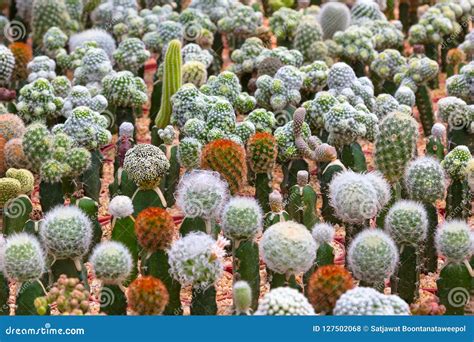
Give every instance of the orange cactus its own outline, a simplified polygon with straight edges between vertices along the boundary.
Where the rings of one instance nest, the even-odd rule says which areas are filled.
[[[317,312],[323,312],[329,314],[331,313],[336,303],[340,296],[350,289],[354,288],[354,281],[351,275],[344,267],[335,265],[327,265],[319,268],[310,277],[307,288],[307,295],[310,302]]]
[[[128,305],[130,310],[139,315],[158,315],[163,312],[169,300],[169,295],[167,289],[160,279],[150,276],[143,276],[145,277],[140,277],[134,280],[130,285],[127,292]]]
[[[240,145],[232,140],[224,139],[218,139],[209,143],[203,148],[201,158],[201,167],[204,169],[209,169],[220,173],[228,183],[232,195],[236,194],[240,191],[244,183],[247,171],[245,157],[246,159],[245,149]]]
[[[135,223],[135,230],[139,244],[146,250],[149,251],[154,252],[158,250],[163,250],[169,247],[172,241],[175,230],[175,224],[170,214],[164,209],[156,207],[151,207],[145,209],[138,214]]]
[[[266,173],[271,172],[274,166],[278,151],[276,141],[272,134],[265,132],[261,133],[256,133],[255,135],[251,136],[247,144],[247,154],[249,161],[250,166],[252,170],[256,173]]]
[[[25,155],[23,149],[22,142],[22,138],[15,138],[8,141],[5,145],[4,149],[4,153],[6,168],[29,169],[31,168],[31,164],[29,160]]]
[[[15,58],[15,66],[12,77],[12,81],[22,81],[26,79],[28,75],[27,68],[27,64],[33,59],[32,48],[28,44],[20,42],[15,42],[11,44],[10,43],[9,47]]]
[[[0,177],[3,177],[6,171],[6,166],[4,153],[4,149],[7,141],[6,140],[6,139],[0,136]]]

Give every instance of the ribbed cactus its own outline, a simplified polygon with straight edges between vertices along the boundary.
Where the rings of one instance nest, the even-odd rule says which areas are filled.
[[[395,272],[399,258],[399,254],[394,242],[389,235],[379,230],[374,230],[368,229],[361,232],[355,237],[350,246],[348,252],[348,264],[355,277],[360,280],[360,284],[377,288],[384,287],[384,280],[389,277]]]
[[[0,45],[0,59],[1,63],[0,74],[0,84],[4,86],[8,86],[12,76],[15,66],[15,57],[11,50],[3,45]]]
[[[62,273],[73,277],[79,277],[85,280],[85,268],[82,264],[82,259],[84,255],[88,253],[92,238],[92,225],[90,219],[78,208],[74,206],[59,206],[46,213],[44,219],[40,224],[39,234],[42,242],[46,249],[48,254],[54,259],[50,266],[55,281]]]
[[[420,157],[408,164],[405,174],[405,185],[411,199],[422,202],[428,215],[428,231],[425,249],[424,272],[435,272],[437,268],[437,255],[434,241],[438,223],[438,217],[437,210],[435,206],[435,202],[444,198],[445,188],[445,175],[443,169],[438,161],[429,157]]]
[[[155,124],[157,128],[165,128],[170,122],[172,109],[171,102],[171,96],[177,92],[181,85],[182,80],[181,69],[182,60],[181,59],[181,43],[177,40],[173,40],[168,45],[166,52],[164,64],[163,89],[160,109],[155,120]]]
[[[134,313],[138,315],[160,315],[164,310],[168,302],[169,298],[167,290],[165,286],[160,279],[155,278],[152,276],[145,276],[138,278],[130,284],[127,292],[128,308]]]
[[[262,231],[262,210],[257,201],[252,198],[240,197],[233,197],[228,202],[224,208],[221,218],[221,224],[224,235],[232,240],[233,273],[234,281],[244,280],[251,286],[252,292],[252,298],[251,309],[256,310],[260,293],[259,256],[259,250],[255,238]]]
[[[171,244],[176,228],[172,217],[166,210],[159,208],[149,207],[140,212],[135,222],[135,230],[138,242],[143,249],[141,264],[143,274],[152,276],[160,279],[166,287],[169,295],[169,300],[164,313],[166,315],[178,315],[182,314],[180,298],[180,292],[181,288],[180,283],[172,278],[169,272],[170,267],[168,258],[166,251]]]
[[[262,299],[259,304],[258,309],[254,315],[277,316],[281,315],[296,316],[307,316],[314,315],[314,309],[305,297],[301,293],[294,289],[289,287],[279,287],[270,290]]]
[[[260,243],[260,252],[265,263],[271,271],[270,288],[274,288],[287,285],[299,289],[301,289],[295,280],[296,276],[309,270],[313,264],[316,257],[316,243],[306,227],[293,221],[287,221],[274,224],[266,230]]]
[[[338,299],[347,291],[354,287],[354,281],[350,273],[343,267],[335,265],[327,265],[319,268],[311,275],[305,293],[317,313],[331,314]]]
[[[467,164],[472,158],[471,152],[469,151],[468,147],[462,145],[458,145],[446,155],[441,164],[451,181],[447,189],[446,206],[446,220],[458,219],[465,220],[469,217],[471,209],[471,195],[465,172]]]
[[[400,256],[400,260],[396,274],[391,280],[392,293],[396,293],[409,304],[413,303],[419,296],[420,273],[422,265],[425,240],[427,236],[428,220],[426,211],[422,205],[416,202],[407,200],[402,200],[395,203],[388,212],[385,218],[385,229],[396,242]]]
[[[440,273],[440,277],[437,281],[438,290],[441,303],[446,306],[446,315],[463,315],[465,311],[465,307],[469,300],[469,294],[472,289],[472,269],[469,264],[469,260],[472,256],[472,233],[470,230],[469,225],[461,221],[453,220],[455,221],[446,221],[439,229],[436,236],[436,246],[439,254],[444,255],[447,261]]]
[[[202,150],[201,163],[201,167],[205,169],[210,169],[214,171],[219,172],[228,183],[231,194],[237,194],[243,187],[247,172],[245,150],[242,146],[230,140],[224,139],[218,139],[207,144]]]
[[[199,232],[193,232],[174,242],[168,252],[170,267],[170,274],[184,286],[189,285],[193,286],[191,309],[191,315],[215,315],[217,311],[215,283],[220,277],[223,271],[223,257],[225,254],[224,249],[228,241],[220,237],[217,241],[205,233]]]
[[[90,259],[95,275],[103,284],[101,291],[101,303],[105,303],[101,307],[101,311],[110,315],[126,315],[127,304],[123,286],[123,282],[127,279],[131,272],[133,259],[129,251],[123,244],[112,241],[104,241],[96,246],[92,253]],[[109,303],[108,297],[112,294],[112,299]]]
[[[270,208],[268,201],[268,197],[271,192],[272,171],[277,157],[277,148],[275,138],[269,133],[261,132],[263,133],[257,133],[251,137],[247,143],[247,155],[249,166],[252,171],[255,175],[255,190],[256,188],[255,196],[257,199],[264,212],[268,212]]]

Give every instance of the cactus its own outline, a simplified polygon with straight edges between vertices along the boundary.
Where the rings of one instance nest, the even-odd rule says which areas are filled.
[[[423,251],[423,245],[427,236],[428,220],[426,211],[422,205],[416,202],[407,200],[402,200],[395,203],[388,212],[385,218],[385,229],[395,241],[399,250],[400,260],[396,275],[391,280],[392,293],[396,293],[410,305],[419,297],[419,287],[420,281],[419,276],[421,267]]]
[[[329,70],[325,62],[321,61],[316,61],[308,65],[304,66],[299,69],[304,73],[302,89],[306,97],[310,94],[317,93],[325,87],[327,82],[327,78]]]
[[[224,247],[228,244],[227,240],[220,238],[217,241],[203,232],[193,232],[174,242],[168,252],[170,267],[170,273],[174,279],[180,282],[182,286],[192,285],[193,289],[191,307],[191,315],[215,315],[217,311],[216,298],[216,293],[214,285],[221,275],[223,271],[223,265]]]
[[[360,24],[365,23],[367,19],[367,21],[373,21],[382,19],[386,19],[380,9],[379,4],[375,1],[376,2],[370,1],[357,1],[351,9],[351,18],[353,23]]]
[[[136,183],[138,187],[132,198],[136,216],[144,209],[150,206],[161,207],[166,207],[167,203],[159,187],[161,180],[169,170],[170,164],[164,153],[158,147],[148,144],[139,144],[127,151],[124,161],[123,167],[130,179]]]
[[[303,170],[297,172],[297,184],[292,186],[289,190],[287,210],[291,219],[306,226],[306,228],[311,229],[318,220],[315,212],[316,208],[317,194],[309,184],[309,176],[307,171]]]
[[[52,59],[46,56],[35,56],[27,65],[28,77],[27,79],[30,83],[42,78],[46,79],[51,82],[56,78],[56,71],[55,73],[56,66],[56,62]]]
[[[15,67],[15,57],[11,50],[3,45],[0,45],[0,59],[1,63],[0,74],[0,84],[4,85],[8,85],[11,80],[12,75]]]
[[[47,251],[48,255],[53,258],[52,262],[50,266],[54,280],[58,279],[61,274],[65,274],[72,277],[78,277],[85,280],[85,268],[82,264],[82,258],[89,250],[92,238],[92,225],[90,219],[79,208],[72,206],[66,207],[62,206],[58,206],[46,213],[44,219],[40,225],[39,233],[41,240]]]
[[[7,113],[5,114],[0,114],[0,136],[4,138],[7,142],[8,141],[15,138],[20,138],[24,135],[25,131],[25,125],[22,119],[18,116],[14,114]]]
[[[449,96],[438,100],[438,108],[437,115],[443,122],[447,123],[448,129],[448,148],[450,152],[455,146],[464,145],[471,149],[473,146],[470,129],[472,120],[470,114],[471,110],[467,103],[461,99],[453,96]]]
[[[117,64],[120,70],[127,70],[131,72],[135,75],[137,75],[140,69],[144,67],[144,64],[149,57],[150,57],[150,53],[146,50],[145,45],[140,39],[136,38],[128,38],[121,42],[117,49],[113,53],[113,57]]]
[[[334,315],[360,315],[364,316],[371,315],[410,315],[410,309],[408,304],[399,297],[394,295],[385,295],[371,288],[359,286],[344,293],[337,301],[333,311]]]
[[[426,155],[431,156],[439,160],[443,160],[445,156],[446,127],[441,123],[435,123],[432,128],[430,137],[428,139],[426,146]]]
[[[441,163],[441,165],[451,180],[451,181],[447,189],[446,206],[446,216],[447,220],[457,219],[466,220],[470,216],[471,202],[471,196],[469,186],[465,175],[465,171],[467,164],[472,158],[471,153],[467,147],[462,145],[459,145],[449,152]]]
[[[394,95],[397,87],[394,82],[394,78],[396,74],[402,72],[403,68],[406,67],[407,62],[405,57],[401,55],[400,51],[393,49],[386,49],[381,52],[375,57],[370,66],[371,71],[374,79],[379,81],[377,85],[377,90],[379,93],[386,92],[390,94]]]
[[[270,279],[271,288],[275,288],[287,284],[292,287],[299,288],[295,281],[296,276],[309,270],[313,263],[316,257],[316,243],[312,238],[310,233],[305,226],[292,221],[275,223],[266,230],[260,243],[260,252],[265,263],[272,272],[272,279]]]
[[[250,168],[255,175],[255,185],[256,191],[255,196],[264,212],[268,212],[270,208],[268,201],[268,197],[271,191],[271,182],[272,178],[271,174],[274,166],[277,155],[277,150],[275,138],[269,133],[262,132],[264,133],[257,133],[250,138],[247,144],[247,154]]]
[[[321,27],[314,17],[308,16],[303,17],[296,30],[293,42],[293,48],[299,50],[303,55],[306,62],[313,61],[311,53],[312,44],[317,41],[321,41],[323,33]]]
[[[464,308],[468,301],[470,291],[472,291],[472,268],[468,261],[472,255],[472,234],[468,225],[461,221],[454,220],[452,221],[447,221],[441,226],[436,235],[436,247],[439,254],[443,255],[447,258],[447,262],[442,269],[440,273],[440,277],[437,281],[438,290],[441,303],[446,306],[446,315],[464,315],[465,310]]]
[[[31,47],[25,43],[21,42],[12,42],[8,47],[13,54],[15,58],[15,67],[13,70],[11,81],[15,83],[15,89],[19,89],[21,84],[28,78],[27,64],[32,60],[33,56]]]
[[[71,24],[71,19],[64,0],[34,0],[32,7],[32,20],[31,24],[33,31],[33,43],[37,46],[41,46],[43,37],[44,35],[50,27],[55,26],[61,29],[69,28]]]
[[[383,281],[394,273],[399,259],[398,251],[392,239],[385,233],[379,230],[372,230],[368,229],[361,232],[355,237],[350,246],[348,252],[348,264],[354,275],[365,286],[377,287],[383,285]]]
[[[224,139],[217,139],[203,147],[201,159],[201,167],[205,169],[210,169],[220,173],[228,183],[231,194],[236,194],[242,189],[245,179],[247,171],[245,159],[245,149],[238,144],[230,140]]]
[[[31,163],[25,155],[23,150],[22,139],[20,138],[13,138],[6,143],[4,149],[5,166],[8,168],[18,168],[31,169]]]
[[[368,21],[367,25],[369,29],[373,34],[373,39],[374,47],[377,51],[382,52],[387,49],[395,49],[400,50],[403,46],[404,38],[404,34],[398,26],[398,22],[390,22],[384,19],[379,19],[372,21]]]
[[[5,244],[0,252],[3,266],[3,271],[6,278],[16,282],[17,290],[15,295],[17,304],[16,315],[30,315],[34,314],[34,306],[33,302],[38,295],[44,294],[44,287],[41,281],[41,278],[46,269],[46,261],[44,253],[36,237],[30,235],[25,233],[14,234],[8,237]]]
[[[405,185],[411,199],[422,202],[428,215],[428,233],[425,248],[425,255],[424,272],[435,272],[437,268],[437,257],[434,240],[436,231],[438,224],[438,219],[437,210],[434,204],[437,200],[441,200],[444,198],[445,186],[445,177],[443,169],[437,160],[427,157],[420,157],[409,164],[405,172]]]
[[[164,310],[168,302],[169,296],[166,288],[162,281],[152,276],[146,276],[135,279],[130,285],[127,292],[128,306],[129,309],[136,314],[141,315],[160,315]]]
[[[176,135],[173,126],[169,125],[163,129],[157,129],[158,136],[163,143],[159,147],[165,154],[170,163],[170,167],[168,171],[168,174],[163,177],[161,181],[160,188],[164,194],[166,202],[169,207],[173,206],[175,202],[174,193],[176,189],[177,184],[179,180],[179,168],[180,168],[178,160],[178,147],[172,145]]]
[[[53,86],[57,95],[60,94],[65,99],[63,109],[62,108],[63,114],[67,119],[71,116],[71,112],[78,107],[83,106],[89,107],[92,110],[99,113],[103,113],[107,108],[108,104],[107,100],[104,96],[100,95],[92,96],[90,90],[84,86],[78,85],[71,87],[69,83],[68,88],[66,93],[62,88],[63,88],[60,82],[54,83],[55,81],[61,78],[57,77],[54,81],[53,79]],[[104,119],[96,118],[99,123]],[[99,124],[94,123],[95,127]]]
[[[245,39],[251,36],[255,36],[256,34],[257,28],[263,25],[263,17],[261,12],[255,11],[252,7],[239,3],[231,5],[230,11],[230,15],[222,18],[217,23],[219,31],[226,34],[231,49],[240,48]]]
[[[473,102],[471,93],[470,92],[470,74],[474,66],[474,62],[470,62],[470,63],[466,65],[461,68],[459,74],[449,77],[446,81],[446,88],[448,96],[454,96],[459,98],[467,102],[471,103]]]
[[[189,171],[199,167],[201,160],[201,152],[202,146],[198,139],[192,138],[185,138],[180,141],[178,148],[177,157],[180,165]]]
[[[9,201],[15,198],[21,194],[21,184],[18,180],[13,178],[6,177],[4,178],[0,178],[0,187],[1,191],[0,202],[0,207],[4,207]]]
[[[249,284],[245,281],[240,281],[234,282],[233,287],[233,302],[235,315],[250,315],[251,310],[251,306],[253,297],[252,296],[252,290]]]
[[[294,38],[299,22],[302,18],[302,14],[290,8],[282,7],[273,13],[269,21],[270,26],[271,30],[277,39],[277,45],[287,47],[290,45]]]
[[[321,10],[319,13],[318,17],[323,33],[324,40],[331,39],[336,32],[346,30],[350,23],[351,15],[349,8],[343,3],[335,2],[331,2],[321,6]]]
[[[42,39],[42,45],[47,55],[54,59],[56,55],[57,50],[62,49],[65,47],[68,40],[68,36],[59,28],[55,26],[51,26],[45,33]]]
[[[268,202],[270,209],[270,211],[265,214],[264,219],[264,228],[266,229],[271,226],[275,224],[280,222],[284,222],[290,220],[289,215],[284,209],[283,198],[281,194],[277,190],[273,190],[269,195]]]
[[[331,314],[337,301],[346,291],[351,290],[354,286],[354,281],[350,273],[343,267],[335,265],[327,265],[319,268],[311,275],[306,290],[307,297],[317,313]]]
[[[100,48],[92,47],[86,48],[83,55],[79,56],[78,60],[73,63],[74,71],[74,76],[73,80],[75,84],[87,86],[93,88],[97,87],[105,77],[113,73],[112,65],[105,51]],[[74,50],[73,54],[77,52]]]
[[[229,70],[233,72],[238,75],[243,82],[244,75],[250,74],[257,69],[258,65],[257,61],[260,54],[265,48],[262,40],[256,37],[252,37],[246,39],[244,43],[237,49],[233,50],[230,56],[233,63]],[[241,83],[245,86],[244,82]]]
[[[262,231],[262,210],[258,203],[252,198],[238,197],[232,197],[224,207],[221,219],[224,235],[232,240],[233,274],[235,284],[239,280],[245,280],[250,286],[252,290],[252,296],[251,308],[256,311],[260,290],[259,257],[258,245],[254,240],[257,235]]]
[[[70,36],[68,44],[69,48],[69,51],[73,51],[84,43],[90,41],[92,41],[96,43],[98,47],[99,47],[105,51],[110,59],[113,57],[113,53],[116,48],[116,43],[114,39],[107,31],[101,29],[93,28],[76,33]]]
[[[305,297],[295,289],[287,287],[278,287],[270,290],[261,300],[255,315],[262,315],[271,316],[275,315],[304,316],[315,315],[313,307],[311,305]]]
[[[166,315],[178,315],[182,314],[180,298],[180,292],[181,288],[180,283],[173,279],[170,275],[169,271],[170,267],[168,257],[165,252],[171,244],[175,230],[175,225],[173,219],[164,209],[150,207],[140,212],[135,222],[135,230],[138,242],[143,247],[144,251],[142,258],[142,273],[146,275],[150,275],[161,279],[167,289],[169,296],[169,300],[164,313]]]
[[[189,83],[193,84],[197,87],[199,87],[206,83],[207,77],[207,70],[204,64],[198,61],[191,61],[185,63],[182,68],[182,80],[183,84]]]
[[[208,234],[217,235],[215,222],[228,196],[228,186],[216,172],[201,170],[194,170],[184,175],[179,182],[176,197],[177,206],[183,211],[185,217],[180,227],[180,233],[184,236],[193,231],[200,231]]]
[[[273,129],[277,124],[274,113],[261,108],[257,108],[251,112],[247,115],[244,121],[251,121],[254,125],[257,133],[264,132],[271,133]]]
[[[90,263],[92,264],[95,276],[102,281],[101,298],[101,311],[110,315],[126,315],[127,304],[123,287],[123,283],[128,277],[132,269],[132,256],[126,247],[120,243],[111,241],[106,241],[97,245],[92,252],[90,259]],[[113,297],[111,303],[106,299],[113,292]]]
[[[172,110],[171,102],[171,98],[179,89],[182,81],[181,77],[181,42],[174,40],[170,42],[166,51],[163,82],[163,89],[160,109],[155,120],[155,125],[159,128],[164,128],[169,124]]]

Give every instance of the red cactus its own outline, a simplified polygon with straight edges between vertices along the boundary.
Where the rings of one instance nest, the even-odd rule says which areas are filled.
[[[354,288],[354,282],[350,273],[343,266],[330,265],[319,267],[311,276],[308,283],[307,294],[309,300],[317,312],[323,312],[329,314],[331,313],[339,297],[348,290]]]
[[[166,249],[171,244],[176,227],[173,219],[169,213],[164,209],[156,207],[151,207],[145,209],[138,214],[135,223],[135,230],[139,244],[146,250],[154,252],[154,251]]]
[[[201,158],[201,167],[204,169],[209,169],[220,173],[228,183],[231,194],[235,194],[240,191],[244,183],[247,171],[246,167],[245,150],[242,146],[232,140],[224,139],[219,139],[209,143],[203,148]]]
[[[272,134],[265,132],[260,133],[256,133],[255,135],[251,136],[247,144],[247,155],[251,169],[256,173],[265,173],[269,172],[273,169],[274,165],[277,155],[277,148],[276,141]]]
[[[140,277],[134,280],[130,285],[127,292],[128,305],[130,310],[139,315],[160,315],[164,310],[167,304],[168,304],[169,296],[167,289],[160,279],[150,276],[143,276],[145,277]]]

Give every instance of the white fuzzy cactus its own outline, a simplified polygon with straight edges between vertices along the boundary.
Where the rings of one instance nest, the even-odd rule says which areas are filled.
[[[73,51],[79,46],[88,41],[93,41],[97,43],[97,45],[105,51],[110,59],[111,59],[116,48],[116,44],[114,39],[107,31],[100,29],[93,28],[93,29],[86,30],[72,35],[69,39],[69,50]]]
[[[311,231],[312,236],[318,245],[322,245],[322,244],[326,243],[330,244],[333,241],[335,233],[335,230],[333,226],[329,224],[325,223],[319,223],[314,225]]]
[[[228,237],[234,240],[245,240],[254,238],[262,230],[262,216],[263,216],[261,207],[255,199],[250,197],[241,197],[239,196],[231,198],[224,208],[221,218],[223,232]]]
[[[236,314],[238,315],[242,314],[247,315],[250,313],[250,308],[252,301],[252,289],[246,281],[236,281],[233,286],[233,301]]]
[[[217,241],[205,233],[199,232],[191,233],[174,242],[168,251],[170,267],[170,274],[183,285],[192,285],[196,288],[205,289],[214,284],[220,277],[223,271],[223,258],[225,254],[224,247],[228,244],[227,240],[220,238]]]
[[[186,217],[201,217],[206,219],[215,218],[219,215],[228,196],[228,187],[225,181],[222,180],[218,173],[209,171],[197,170],[186,174],[182,177],[178,185],[176,196],[176,201],[177,205],[184,213]]]
[[[39,279],[46,269],[45,266],[46,261],[44,252],[36,237],[25,233],[18,233],[8,237],[0,249],[0,258],[4,274],[9,279],[19,282],[33,281]]]
[[[274,289],[273,289],[264,296],[261,300],[255,315],[269,315],[301,316],[315,315],[314,309],[308,301],[306,297],[295,289],[287,287],[279,287]]]
[[[111,215],[115,218],[124,218],[129,216],[133,214],[134,210],[132,200],[127,196],[121,195],[120,195],[113,197],[109,204],[108,210]]]
[[[45,216],[43,221],[41,222],[39,232],[41,239],[49,254],[53,255],[56,259],[73,258],[81,257],[88,252],[91,243],[92,235],[92,224],[89,218],[78,208],[74,206],[58,206],[49,211]]]
[[[128,250],[126,246],[121,243],[112,241],[104,241],[97,245],[94,249],[90,258],[90,261],[93,267],[96,277],[107,284],[121,284],[129,275],[131,273],[133,260],[129,250]]]
[[[397,248],[395,244],[388,234],[380,230],[372,229],[366,229],[357,235],[352,242],[348,251],[348,261],[349,267],[353,272],[354,276],[358,279],[368,284],[377,284],[392,275],[396,268],[399,257]]]
[[[447,259],[452,262],[458,263],[470,258],[473,253],[474,245],[474,236],[468,224],[460,220],[446,221],[437,231],[435,240],[437,249],[439,254],[446,256]]]
[[[278,223],[273,225],[266,230],[260,243],[260,249],[262,257],[266,265],[273,271],[281,274],[290,275],[296,275],[308,271],[315,259],[316,255],[316,243],[306,227],[293,221],[287,221]]]

